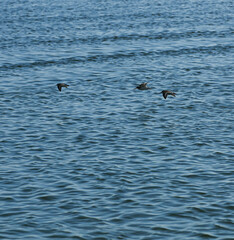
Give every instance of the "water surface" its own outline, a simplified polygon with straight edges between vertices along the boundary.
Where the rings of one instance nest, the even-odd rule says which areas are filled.
[[[189,1],[179,0],[173,1],[133,0],[121,1],[29,0],[1,0],[0,23],[2,31],[0,38],[0,116],[0,239],[7,239],[166,239],[233,239],[233,208],[234,191],[233,184],[233,21],[233,2],[228,0]],[[133,88],[143,82],[148,82],[153,89],[149,91],[139,91]],[[177,92],[177,98],[169,96],[166,100],[158,93],[167,89]],[[60,82],[68,83],[70,87],[59,92],[55,85]]]

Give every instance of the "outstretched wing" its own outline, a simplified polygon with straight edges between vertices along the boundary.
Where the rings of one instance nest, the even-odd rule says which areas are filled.
[[[61,87],[62,88],[60,84],[57,84],[58,90],[61,91]]]

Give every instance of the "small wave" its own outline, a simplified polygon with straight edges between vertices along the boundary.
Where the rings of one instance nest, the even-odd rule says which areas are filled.
[[[218,31],[202,31],[190,30],[192,31],[180,32],[175,32],[165,31],[154,33],[123,33],[107,35],[93,35],[77,37],[49,37],[51,38],[37,37],[38,38],[33,37],[29,39],[24,39],[24,37],[20,38],[12,38],[0,37],[0,42],[2,43],[1,48],[5,49],[8,48],[19,46],[23,46],[27,43],[27,47],[34,46],[50,46],[73,45],[77,46],[77,44],[98,44],[106,42],[132,41],[143,40],[175,40],[193,38],[211,38],[215,37],[222,38],[227,38],[232,36],[232,30]]]
[[[214,46],[209,46],[207,47],[203,46],[191,48],[182,48],[177,50],[173,49],[164,50],[150,51],[141,50],[125,51],[120,51],[116,53],[110,54],[98,54],[85,57],[74,57],[64,58],[52,60],[40,60],[33,62],[26,62],[14,64],[4,64],[0,67],[0,71],[5,71],[25,68],[46,67],[56,65],[67,65],[79,63],[94,62],[105,62],[112,61],[118,59],[132,58],[136,57],[153,56],[159,56],[166,55],[175,56],[187,54],[195,54],[199,53],[204,54],[214,55],[233,50],[233,46],[227,45],[216,45]]]

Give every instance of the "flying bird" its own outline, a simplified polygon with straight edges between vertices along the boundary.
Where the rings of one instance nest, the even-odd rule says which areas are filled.
[[[177,94],[171,91],[165,90],[164,90],[161,92],[159,93],[163,93],[162,94],[164,98],[165,100],[169,94],[170,95],[171,95],[175,97],[176,95]]]
[[[145,90],[152,89],[147,86],[148,83],[146,82],[144,83],[143,83],[137,86],[136,88],[140,90]]]
[[[66,87],[70,86],[64,83],[58,83],[57,86],[59,91],[63,90],[62,89],[62,87],[68,88]]]

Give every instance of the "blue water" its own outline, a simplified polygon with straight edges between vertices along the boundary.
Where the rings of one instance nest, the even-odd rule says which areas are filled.
[[[232,240],[234,235],[234,188],[233,113],[234,105],[233,96],[234,86],[233,1],[229,0],[163,0],[159,1],[151,0],[78,0],[1,0],[0,5],[0,166],[0,239],[96,239],[100,240],[129,239],[153,240],[158,239],[213,239]],[[176,97],[169,96],[166,100],[159,93],[163,90],[171,90],[177,93]],[[153,89],[146,91],[139,91],[134,88],[144,81]],[[56,84],[61,82],[71,85],[59,93]]]

